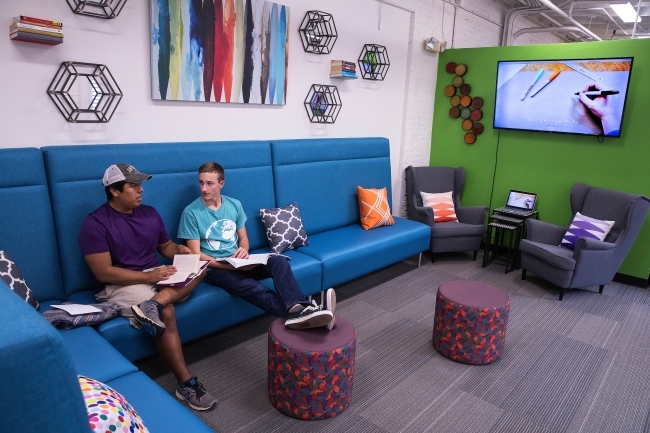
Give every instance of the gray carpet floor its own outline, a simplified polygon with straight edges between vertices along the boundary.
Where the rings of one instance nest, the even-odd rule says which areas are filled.
[[[475,263],[468,253],[437,255],[433,265],[425,254],[421,268],[417,266],[416,257],[337,288],[337,313],[352,321],[358,333],[353,394],[349,407],[336,418],[318,421],[301,421],[285,416],[272,407],[267,396],[267,329],[273,318],[265,315],[184,346],[189,367],[220,402],[215,410],[196,414],[216,432],[453,432],[534,433],[577,432],[650,432],[650,290],[614,283],[606,286],[603,295],[598,294],[597,287],[566,292],[563,301],[558,301],[559,290],[530,273],[523,282],[520,271],[504,274],[504,267],[494,264],[481,269],[481,254]],[[464,365],[445,358],[433,349],[431,339],[436,290],[441,283],[456,279],[478,280],[500,287],[510,295],[511,307],[503,357],[493,364],[481,366]],[[137,365],[173,396],[174,378],[158,358],[154,357]]]

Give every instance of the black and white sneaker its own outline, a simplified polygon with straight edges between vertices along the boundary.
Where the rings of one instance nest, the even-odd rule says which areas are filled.
[[[323,309],[332,312],[332,318],[330,322],[325,325],[326,329],[331,332],[335,324],[335,318],[336,298],[336,294],[333,288],[326,289]]]
[[[217,399],[208,393],[200,382],[199,383],[195,376],[188,381],[182,384],[177,384],[176,392],[176,396],[179,400],[187,402],[189,406],[196,410],[203,411],[212,409],[217,403]]]
[[[298,311],[288,313],[285,323],[285,327],[292,329],[302,329],[326,326],[332,320],[333,315],[330,311],[321,309],[321,306],[317,305],[315,301],[312,301],[311,304],[305,305],[302,309],[298,309]]]

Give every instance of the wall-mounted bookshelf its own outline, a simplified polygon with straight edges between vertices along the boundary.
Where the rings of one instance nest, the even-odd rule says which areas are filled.
[[[21,15],[14,18],[10,28],[10,39],[16,41],[30,42],[47,45],[57,45],[63,42],[63,37],[62,23],[60,22],[37,18]]]

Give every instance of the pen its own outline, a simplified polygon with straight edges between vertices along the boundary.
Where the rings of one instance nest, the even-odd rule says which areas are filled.
[[[531,84],[522,98],[521,101],[523,101],[539,79],[543,73],[545,69],[543,68],[540,69],[540,70],[535,77],[535,78]]]
[[[533,97],[543,89],[549,84],[559,75],[561,71],[559,70],[558,70],[550,76],[545,84],[533,94],[532,93],[531,98]]]
[[[576,91],[575,95],[579,95],[583,92],[589,99],[594,99],[599,96],[606,96],[610,95],[619,94],[619,90],[595,90],[597,91],[577,92]]]

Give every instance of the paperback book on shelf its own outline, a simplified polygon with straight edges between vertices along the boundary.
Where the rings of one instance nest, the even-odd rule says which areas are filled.
[[[10,27],[10,39],[15,40],[51,45],[56,45],[63,42],[63,36],[62,23],[54,21],[20,15],[15,17]]]

